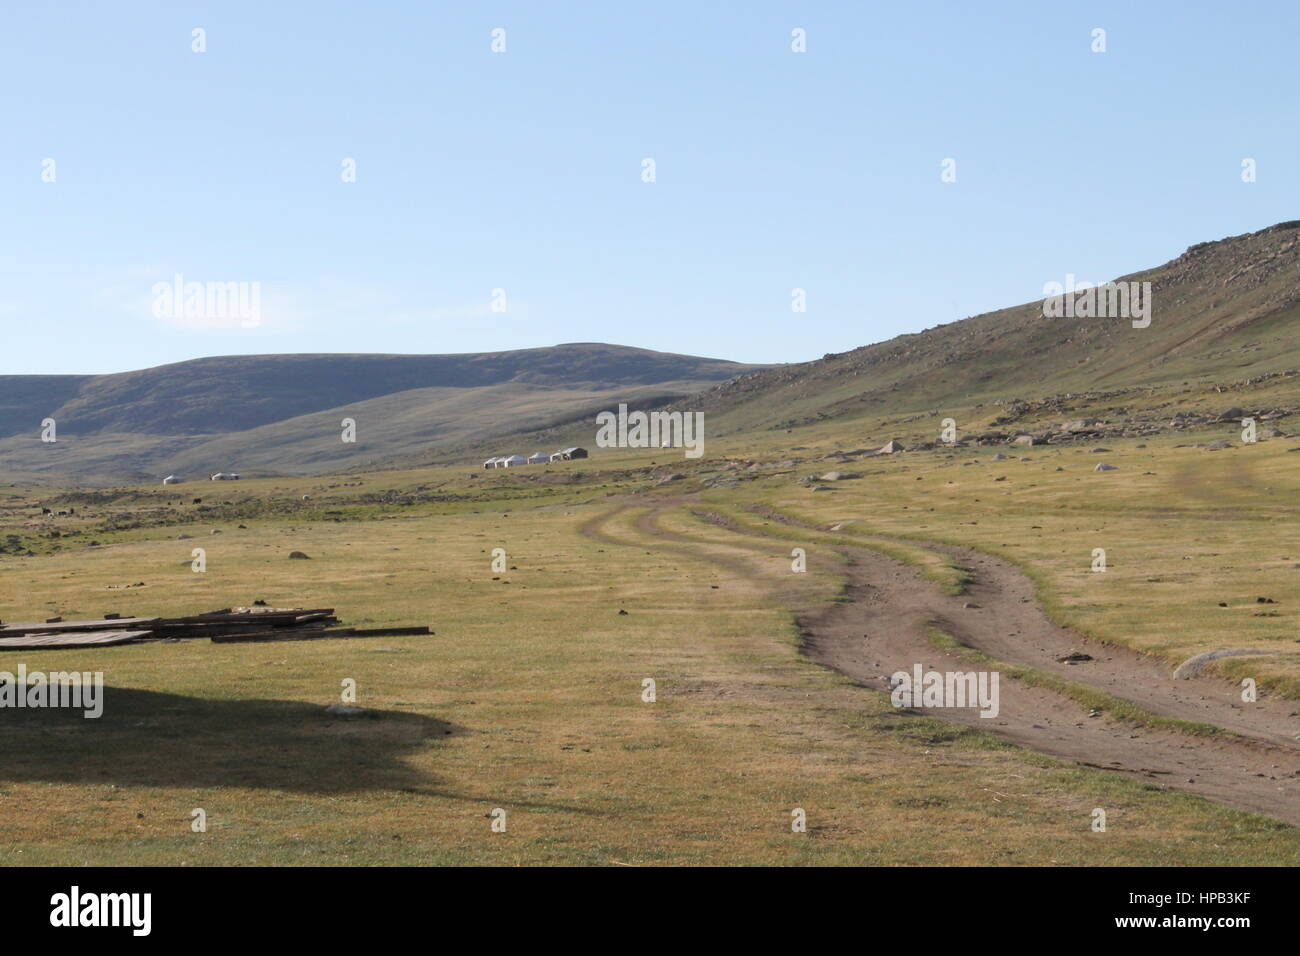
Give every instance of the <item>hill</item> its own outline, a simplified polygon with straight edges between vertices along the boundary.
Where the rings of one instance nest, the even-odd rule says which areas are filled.
[[[1274,397],[1294,390],[1296,369],[1300,369],[1300,221],[1289,221],[1249,234],[1191,246],[1181,256],[1161,266],[1115,280],[1151,283],[1152,312],[1149,327],[1137,328],[1126,318],[1046,318],[1041,299],[817,360],[758,371],[718,385],[682,406],[709,413],[714,435],[760,429],[788,428],[883,414],[902,414],[1039,400],[1062,410],[1085,406],[1089,397],[1108,399],[1132,391],[1163,391],[1190,385],[1201,392],[1233,389],[1245,381]]]
[[[405,467],[593,441],[595,414],[623,401],[640,408],[666,407],[705,412],[710,438],[825,425],[845,435],[861,425],[864,443],[901,434],[913,441],[933,437],[938,417],[959,413],[963,430],[1007,427],[1025,431],[1095,415],[1104,422],[1094,434],[1146,434],[1185,414],[1190,423],[1254,412],[1271,421],[1300,411],[1300,221],[1289,221],[1252,233],[1192,246],[1169,263],[1114,280],[1150,286],[1150,322],[1124,317],[1047,317],[1037,300],[805,363],[764,367],[594,343],[470,355],[294,355],[209,358],[116,376],[0,376],[0,476],[13,480],[105,482],[150,481],[169,471],[193,475],[225,469],[268,475]],[[59,444],[41,445],[37,426],[47,416],[59,422]],[[357,421],[357,443],[340,442],[340,421]]]
[[[755,366],[598,343],[575,343],[546,348],[464,355],[282,355],[213,357],[120,374],[64,376],[0,376],[0,473],[9,480],[106,482],[151,481],[171,471],[192,477],[225,469],[257,474],[298,474],[350,467],[371,460],[429,448],[572,420],[622,400],[654,405],[686,396]],[[40,442],[40,424],[46,417],[57,421],[57,443]],[[357,442],[343,443],[340,423],[345,417],[356,420]]]
[[[1046,317],[1041,299],[804,363],[795,363],[747,372],[670,405],[671,409],[705,412],[708,437],[758,436],[769,431],[793,431],[796,443],[849,440],[858,445],[881,444],[897,435],[911,442],[933,440],[943,416],[957,416],[963,434],[983,433],[993,444],[1020,430],[1045,435],[1069,420],[1098,419],[1078,439],[1119,434],[1138,435],[1179,427],[1255,413],[1270,422],[1300,411],[1300,221],[1289,221],[1245,235],[1194,245],[1169,263],[1114,280],[1150,284],[1150,324],[1134,328],[1134,318]],[[591,420],[566,423],[517,437],[520,448],[591,442],[595,426]],[[411,467],[491,452],[492,445],[471,440],[438,452],[394,458],[392,466]]]

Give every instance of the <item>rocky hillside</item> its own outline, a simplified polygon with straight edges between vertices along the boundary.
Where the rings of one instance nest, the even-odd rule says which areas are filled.
[[[805,363],[758,371],[717,385],[684,405],[711,413],[715,434],[758,428],[789,428],[869,414],[900,413],[1060,397],[1067,405],[1083,394],[1190,384],[1227,389],[1271,380],[1278,386],[1296,382],[1286,377],[1300,367],[1300,221],[1291,221],[1245,235],[1194,245],[1170,263],[1120,279],[1151,284],[1153,307],[1149,327],[1137,328],[1124,318],[1046,318],[1039,300]]]

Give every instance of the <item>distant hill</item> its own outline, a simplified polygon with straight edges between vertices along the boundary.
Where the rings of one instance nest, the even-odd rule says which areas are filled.
[[[1041,419],[1079,418],[1094,411],[1123,420],[1165,421],[1189,407],[1214,414],[1241,404],[1270,409],[1269,420],[1300,410],[1300,220],[1239,236],[1192,246],[1171,262],[1115,281],[1150,282],[1153,306],[1149,327],[1135,329],[1130,318],[1045,318],[1042,299],[815,360],[749,371],[665,407],[706,413],[706,435],[719,437],[829,425],[860,443],[892,437],[874,433],[882,419],[915,423],[900,432],[933,436],[942,415],[961,409],[963,429],[982,417],[997,425]],[[592,440],[593,421],[541,429],[515,438],[513,447],[530,448]],[[494,450],[492,445],[469,442],[451,449],[465,457]],[[447,459],[428,454],[395,459],[393,465],[407,466]]]
[[[117,482],[157,480],[171,471],[194,479],[223,469],[253,474],[297,474],[340,469],[458,442],[563,423],[623,401],[654,405],[692,394],[756,366],[599,343],[575,343],[545,348],[463,355],[365,355],[311,354],[213,357],[115,375],[0,376],[0,475],[7,480]],[[40,442],[41,421],[48,417],[57,421],[57,444]],[[342,443],[340,422],[346,417],[357,421],[357,443]]]
[[[812,361],[762,370],[719,384],[681,405],[708,413],[712,435],[760,429],[789,428],[863,416],[913,412],[1059,395],[1148,387],[1163,389],[1187,384],[1210,386],[1269,376],[1295,393],[1297,379],[1281,375],[1300,368],[1300,221],[1290,221],[1253,233],[1192,246],[1166,265],[1121,278],[1125,281],[1150,282],[1154,306],[1149,327],[1137,328],[1123,318],[1045,318],[1041,299]]]
[[[115,376],[0,376],[0,479],[107,483],[156,480],[170,471],[193,478],[224,469],[256,474],[298,474],[412,465],[593,441],[595,413],[625,401],[637,408],[669,407],[703,411],[712,437],[886,417],[928,418],[945,409],[1011,405],[995,413],[1003,423],[1024,420],[1024,405],[1041,416],[1094,407],[1124,417],[1129,392],[1142,390],[1143,414],[1152,420],[1224,392],[1223,409],[1249,398],[1273,402],[1270,419],[1300,407],[1300,220],[1196,246],[1164,265],[1115,280],[1151,284],[1153,308],[1149,327],[1135,329],[1128,318],[1045,317],[1041,299],[801,364],[756,366],[593,343],[470,355],[296,355],[210,358]],[[59,423],[58,445],[39,442],[39,422],[49,416]],[[350,445],[338,440],[343,417],[357,420],[358,442]]]

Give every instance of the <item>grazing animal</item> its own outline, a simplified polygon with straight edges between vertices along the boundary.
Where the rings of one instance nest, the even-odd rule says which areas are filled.
[[[202,503],[202,498],[194,498],[193,500],[193,504],[198,505]]]

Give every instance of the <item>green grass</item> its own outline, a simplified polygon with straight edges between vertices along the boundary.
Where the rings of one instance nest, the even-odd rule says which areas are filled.
[[[1174,479],[1159,500],[1148,500],[1134,468],[1109,475],[1101,512],[1113,570],[1087,575],[1095,486],[1043,468],[1009,497],[992,495],[943,453],[869,463],[869,478],[814,495],[787,476],[762,476],[654,512],[655,538],[641,524],[667,497],[653,482],[667,467],[690,475],[667,492],[695,491],[699,475],[761,449],[745,437],[698,464],[630,450],[533,474],[472,476],[466,467],[240,483],[240,488],[202,489],[220,511],[158,513],[159,488],[88,501],[61,525],[84,533],[33,557],[0,554],[0,608],[6,620],[125,613],[187,613],[249,602],[333,606],[348,624],[430,624],[434,637],[243,645],[198,642],[4,655],[0,667],[101,669],[111,690],[99,723],[40,712],[0,721],[0,808],[6,832],[0,861],[11,864],[954,864],[1155,865],[1296,864],[1300,837],[1293,827],[1011,747],[990,734],[895,711],[884,692],[864,689],[802,657],[791,613],[841,596],[842,564],[822,560],[835,543],[880,545],[956,588],[964,572],[907,539],[946,539],[1007,553],[1038,572],[1057,612],[1103,635],[1175,657],[1220,639],[1216,616],[1185,613],[1219,589],[1283,591],[1283,569],[1249,570],[1292,527],[1291,480],[1279,449],[1250,450],[1254,472],[1277,487],[1265,519],[1253,515],[1263,491],[1244,492],[1231,514]],[[34,534],[48,489],[12,489],[0,501],[0,533]],[[351,723],[326,716],[345,679],[356,680],[360,704],[378,715]],[[763,517],[752,508],[776,508],[825,527],[857,517],[843,532],[806,532]],[[1225,567],[1170,559],[1169,549],[1225,550],[1242,532]],[[1150,594],[1140,580],[1173,568],[1192,576],[1170,594]],[[819,573],[791,574],[789,550],[804,541]],[[751,538],[703,520],[710,512],[764,536]],[[1283,632],[1295,611],[1284,599],[1279,618],[1252,619]],[[1091,810],[1108,807],[1108,833],[1090,833]],[[790,833],[790,810],[807,810],[809,834]],[[191,548],[208,550],[207,574],[189,570]],[[488,813],[507,810],[508,832],[492,833]],[[208,832],[190,832],[192,809],[207,810]],[[507,550],[507,572],[490,570],[494,547]],[[643,678],[657,681],[657,702],[641,701]],[[1284,681],[1291,660],[1260,662]],[[974,497],[980,497],[979,525],[964,524]],[[1180,629],[1153,641],[1163,615]],[[1113,699],[1080,701],[1119,714]],[[1160,449],[1160,470],[1182,454]]]

